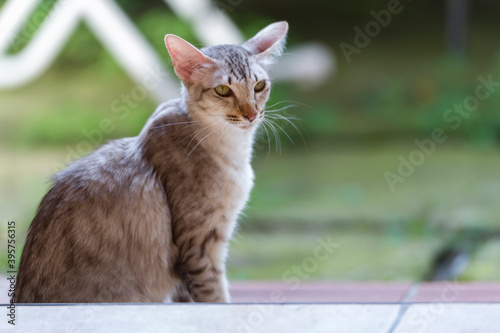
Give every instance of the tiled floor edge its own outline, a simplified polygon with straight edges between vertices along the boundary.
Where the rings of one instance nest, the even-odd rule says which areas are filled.
[[[396,329],[404,316],[411,305],[410,303],[414,296],[417,294],[420,284],[416,283],[418,284],[413,284],[408,290],[406,294],[402,300],[400,304],[400,308],[398,313],[387,333],[391,333],[395,332]]]
[[[412,285],[408,290],[401,302],[404,303],[411,303],[415,296],[418,292],[420,287],[420,283],[416,283]]]

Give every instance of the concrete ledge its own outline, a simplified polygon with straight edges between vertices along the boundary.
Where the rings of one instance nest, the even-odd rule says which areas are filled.
[[[415,333],[419,332],[432,333],[460,333],[476,332],[481,333],[489,333],[500,332],[500,303],[492,304],[475,304],[471,303],[463,304],[456,303],[452,304],[448,303],[429,303],[427,304],[413,304],[409,306],[407,310],[401,317],[393,332],[396,333]]]
[[[423,304],[126,304],[50,305],[16,305],[16,326],[9,325],[4,314],[0,327],[0,332],[169,332],[267,332],[271,333],[284,332],[389,333],[411,333],[424,332],[428,333],[481,332],[488,333],[498,332],[500,325],[500,304],[421,303]]]
[[[16,306],[17,316],[15,327],[8,327],[5,318],[0,326],[2,332],[146,332],[267,332],[271,333],[286,332],[346,332],[373,333],[386,332],[398,314],[399,305],[354,305],[282,304],[182,304],[136,305],[72,305],[50,306]]]
[[[103,304],[15,305],[15,326],[8,324],[8,281],[3,277],[0,281],[0,309],[0,332],[177,332],[267,332],[278,333],[282,332],[389,333],[466,333],[470,332],[493,333],[500,332],[500,283],[489,282],[473,283],[437,282],[420,284],[384,282],[302,282],[296,285],[279,282],[231,282],[232,304]]]

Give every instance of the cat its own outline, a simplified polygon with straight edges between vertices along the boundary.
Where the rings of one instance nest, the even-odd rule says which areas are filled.
[[[251,167],[252,147],[256,130],[264,118],[266,102],[270,92],[268,68],[282,52],[289,25],[284,21],[271,24],[241,45],[221,45],[199,49],[177,36],[168,34],[164,39],[176,74],[182,82],[181,97],[161,104],[148,120],[138,136],[109,142],[87,156],[73,162],[64,170],[54,176],[52,186],[41,202],[29,230],[20,263],[14,301],[18,303],[159,302],[230,302],[225,269],[228,242],[234,230],[238,216],[248,200],[255,176]]]

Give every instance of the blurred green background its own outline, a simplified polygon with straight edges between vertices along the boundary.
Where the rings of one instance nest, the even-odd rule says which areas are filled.
[[[451,262],[460,254],[468,265],[454,274],[461,280],[498,280],[500,275],[500,208],[498,204],[500,193],[500,87],[456,128],[442,118],[446,111],[475,93],[479,76],[500,82],[500,3],[493,0],[469,0],[465,53],[453,52],[447,47],[446,26],[446,1],[402,1],[403,10],[348,62],[339,46],[343,42],[354,45],[355,27],[362,27],[374,19],[369,12],[387,9],[388,1],[308,1],[220,0],[212,2],[237,23],[246,37],[250,37],[267,24],[286,19],[290,25],[288,45],[292,46],[311,41],[323,42],[334,52],[336,59],[335,71],[327,83],[307,89],[292,83],[275,83],[269,105],[283,101],[279,106],[296,105],[282,112],[299,118],[295,123],[301,133],[284,122],[282,126],[295,144],[282,133],[282,153],[276,153],[275,142],[259,136],[254,163],[256,182],[249,205],[241,219],[240,227],[232,242],[228,262],[230,279],[281,279],[296,266],[307,270],[306,279],[353,280],[398,280],[417,281],[426,277],[437,261]],[[77,30],[49,70],[31,84],[17,89],[0,91],[0,208],[3,228],[0,241],[5,244],[8,219],[17,221],[17,239],[22,243],[39,201],[47,190],[54,165],[66,164],[66,157],[84,137],[83,131],[97,128],[104,117],[111,119],[116,127],[105,139],[137,135],[157,104],[151,97],[141,101],[124,120],[111,111],[111,102],[136,86],[83,23]],[[180,19],[160,0],[137,1],[119,0],[119,4],[166,63],[171,63],[162,41],[165,33],[174,33],[197,45],[201,45],[189,24]],[[407,160],[418,147],[414,141],[428,139],[435,128],[442,128],[448,135],[411,175],[391,189],[386,179],[387,171],[397,175],[401,157]],[[338,244],[326,260],[318,261],[313,250],[326,239]],[[319,264],[314,269],[304,265],[310,256]],[[6,267],[5,251],[0,252],[0,267]]]

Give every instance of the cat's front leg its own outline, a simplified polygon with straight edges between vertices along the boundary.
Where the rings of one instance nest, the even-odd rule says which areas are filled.
[[[194,302],[217,302],[228,303],[230,300],[228,289],[228,283],[225,274],[225,260],[227,249],[227,242],[214,231],[210,233],[200,241],[192,239],[187,242],[190,247],[181,247],[180,259],[178,268],[178,272],[185,286]]]

